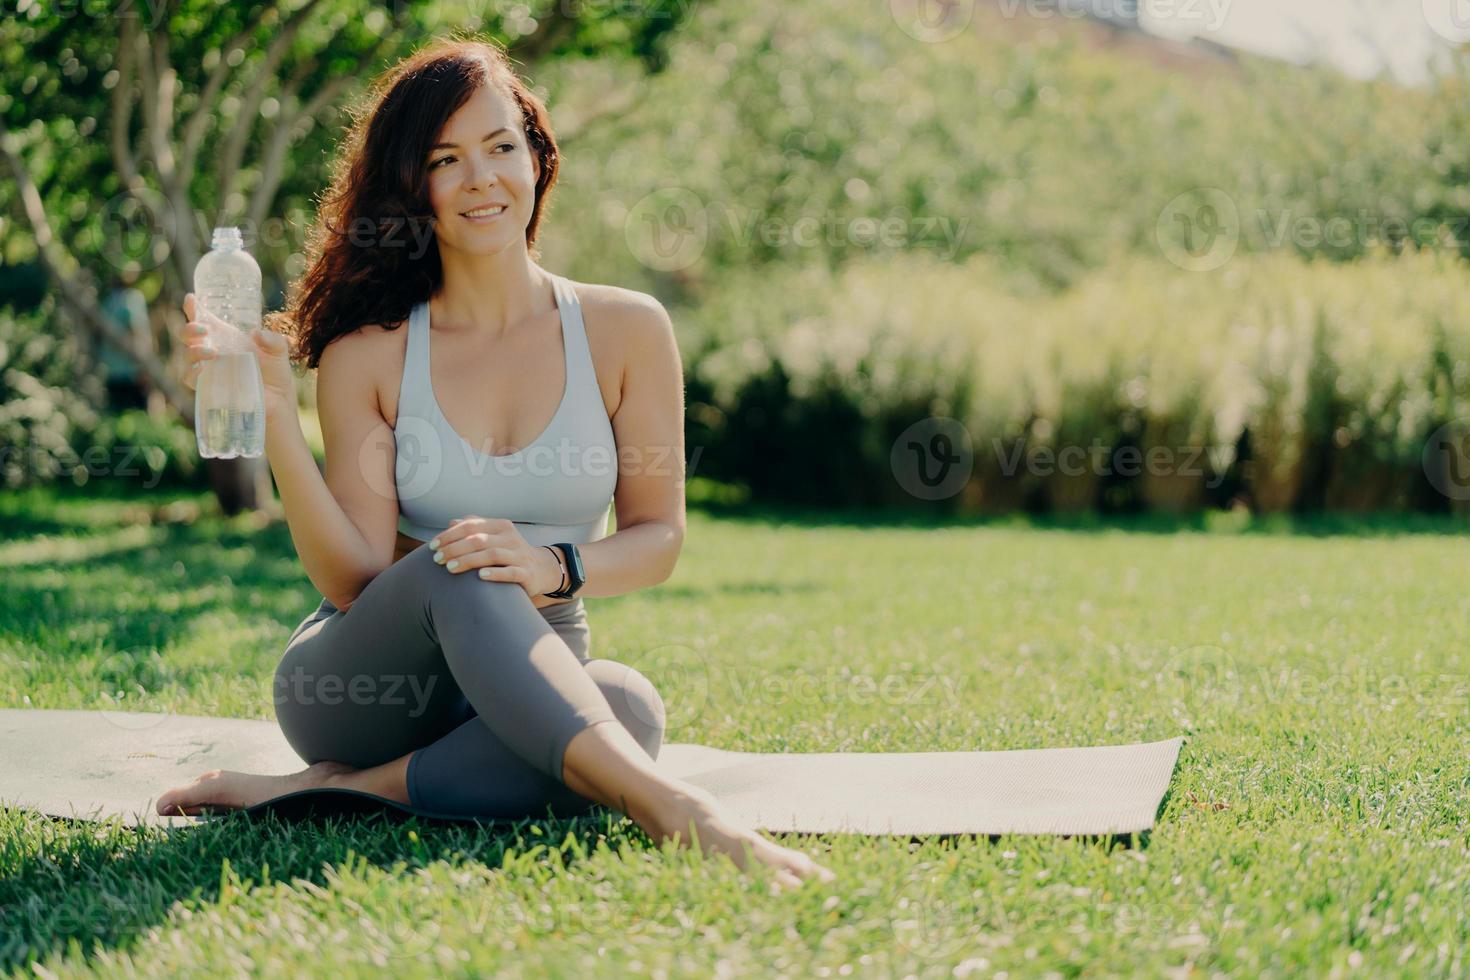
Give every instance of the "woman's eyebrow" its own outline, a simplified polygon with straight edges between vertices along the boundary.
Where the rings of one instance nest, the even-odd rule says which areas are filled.
[[[431,148],[431,152],[441,149],[452,148],[458,148],[457,144],[450,142],[441,142],[436,144]],[[482,138],[482,142],[487,141],[502,133],[510,131],[508,127],[502,127],[498,129]]]

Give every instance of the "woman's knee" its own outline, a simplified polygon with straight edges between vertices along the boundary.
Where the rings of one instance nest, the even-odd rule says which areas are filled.
[[[586,669],[600,688],[617,718],[651,758],[656,758],[663,741],[666,724],[666,713],[663,700],[651,681],[633,667],[611,660],[591,660],[586,663]]]
[[[433,560],[434,550],[425,543],[414,549],[378,574],[363,591],[362,600],[374,601],[369,592],[382,591],[386,601],[397,603],[416,601],[427,605],[435,601],[455,603],[460,606],[467,602],[474,602],[477,608],[508,610],[521,602],[534,611],[534,605],[519,584],[512,582],[485,581],[474,571],[452,572]]]

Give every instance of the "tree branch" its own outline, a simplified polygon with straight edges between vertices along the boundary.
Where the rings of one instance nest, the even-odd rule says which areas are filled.
[[[130,130],[132,105],[133,61],[135,55],[137,18],[123,17],[119,43],[117,67],[119,78],[113,89],[111,103],[110,144],[112,159],[125,188],[135,191],[143,185],[137,169],[136,159],[132,151]]]
[[[159,31],[154,37],[150,46],[153,86],[156,92],[151,100],[151,112],[147,127],[150,149],[161,179],[166,185],[176,177],[175,159],[171,142],[175,83],[178,74],[169,61],[167,35]]]
[[[308,122],[307,131],[322,110],[355,80],[352,75],[341,75],[321,88],[301,109],[295,112],[274,131],[263,157],[260,181],[252,196],[249,212],[249,227],[259,229],[274,201],[283,176],[287,152],[293,140],[294,131],[303,120]]]
[[[151,48],[146,38],[134,31],[133,36],[133,59],[138,72],[144,147],[152,148],[153,136],[150,130],[157,113],[158,82]]]
[[[267,93],[268,81],[272,78],[294,39],[320,0],[308,0],[288,18],[274,38],[253,74],[245,83],[245,93],[239,113],[227,138],[221,158],[222,162],[219,174],[219,186],[225,199],[219,202],[221,209],[227,205],[230,189],[242,164],[247,143],[258,119],[261,105]]]
[[[371,49],[358,58],[352,72],[343,73],[319,89],[300,109],[293,113],[273,134],[264,156],[260,181],[252,196],[249,208],[250,227],[259,228],[274,201],[282,178],[286,152],[297,124],[304,119],[314,124],[317,116],[381,57],[395,48],[402,40],[401,34],[396,29],[388,33]],[[288,85],[293,96],[300,90],[299,70]]]
[[[268,14],[276,9],[272,4],[264,4],[256,17],[220,48],[220,59],[199,95],[197,105],[184,124],[182,140],[181,167],[185,172],[192,172],[205,133],[210,122],[215,119],[216,101],[233,71],[228,59],[235,50],[243,49],[246,43],[255,36]]]
[[[173,146],[174,106],[177,72],[170,62],[166,32],[158,32],[147,46],[144,59],[150,70],[144,90],[145,132],[162,194],[173,214],[173,222],[165,222],[164,233],[169,239],[171,262],[186,282],[200,254],[195,233],[192,208],[188,195],[189,175],[178,168]],[[151,89],[153,93],[151,100],[147,95]]]
[[[152,351],[145,349],[132,332],[127,331],[103,310],[97,299],[95,284],[55,236],[38,189],[20,153],[18,142],[0,119],[0,150],[14,177],[22,210],[31,228],[42,266],[57,289],[64,304],[95,339],[107,341],[122,348],[144,379],[164,394],[170,405],[192,424],[193,416],[192,399]]]

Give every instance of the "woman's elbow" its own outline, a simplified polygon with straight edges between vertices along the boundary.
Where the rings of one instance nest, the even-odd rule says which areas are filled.
[[[339,611],[345,612],[352,605],[371,582],[382,572],[385,568],[372,567],[361,572],[355,577],[355,581],[346,587],[334,590],[336,594],[323,594]]]
[[[673,538],[666,552],[667,556],[660,574],[657,585],[667,580],[672,576],[679,559],[683,542],[683,533],[676,528]]]

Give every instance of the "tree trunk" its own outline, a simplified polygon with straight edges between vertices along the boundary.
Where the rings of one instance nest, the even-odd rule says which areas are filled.
[[[232,516],[243,511],[258,511],[267,510],[273,498],[273,490],[268,462],[264,456],[258,457],[208,458],[203,461],[213,490],[225,515]]]

